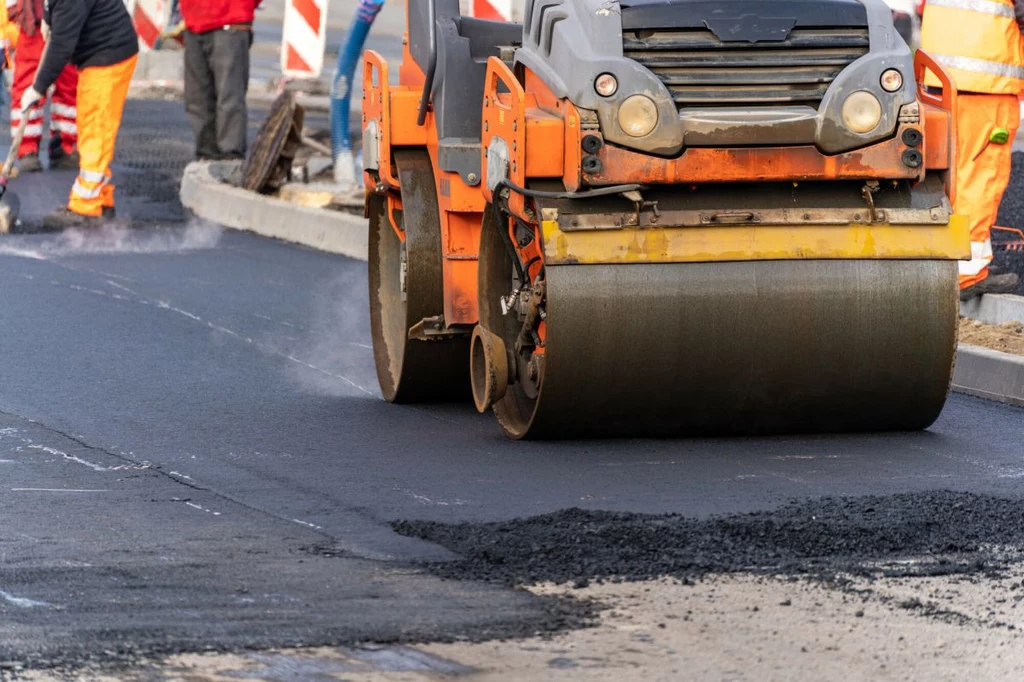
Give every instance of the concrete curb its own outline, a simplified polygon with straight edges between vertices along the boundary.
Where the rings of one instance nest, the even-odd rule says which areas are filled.
[[[987,294],[960,304],[960,314],[966,317],[986,323],[998,325],[1010,322],[1024,322],[1024,296],[1008,294]]]
[[[1024,407],[1024,357],[976,346],[960,344],[957,351],[956,364],[952,385],[954,391],[987,399]]]
[[[338,211],[306,207],[273,197],[255,194],[227,184],[225,180],[237,167],[237,162],[192,162],[185,170],[180,189],[181,203],[199,217],[233,229],[242,230],[361,260],[367,260],[368,250],[366,221],[362,217]]]

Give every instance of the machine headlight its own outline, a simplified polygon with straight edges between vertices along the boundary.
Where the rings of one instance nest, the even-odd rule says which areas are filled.
[[[887,69],[881,74],[880,83],[881,87],[887,92],[895,92],[902,88],[903,84],[903,78],[901,72],[895,69]]]
[[[598,94],[604,97],[609,97],[615,94],[619,85],[614,75],[607,73],[603,73],[598,76],[595,81],[595,89]]]
[[[868,133],[877,127],[882,117],[882,109],[880,103],[876,97],[867,91],[859,91],[850,95],[845,101],[842,107],[842,116],[844,124],[853,132],[860,134]]]
[[[620,105],[618,113],[618,123],[624,132],[633,137],[643,137],[652,132],[658,123],[658,113],[656,104],[649,98],[643,95],[632,95]]]

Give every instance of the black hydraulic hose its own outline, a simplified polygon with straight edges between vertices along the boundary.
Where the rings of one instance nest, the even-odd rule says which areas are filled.
[[[516,250],[508,229],[508,224],[504,212],[499,204],[500,200],[500,192],[502,185],[500,182],[494,189],[492,197],[492,207],[494,214],[497,229],[508,254],[511,259],[516,271],[520,286],[524,286],[528,285],[523,265]]]
[[[435,4],[435,0],[426,0],[428,8],[429,52],[428,66],[425,76],[425,80],[420,100],[417,121],[417,126],[423,126],[432,89],[436,67],[437,57]]]
[[[628,184],[608,186],[579,192],[556,192],[535,190],[519,187],[507,179],[499,183],[512,191],[531,198],[552,199],[582,199],[619,194],[631,191],[638,191],[644,189],[644,185],[638,184]]]
[[[644,185],[636,184],[628,184],[609,186],[578,192],[557,192],[534,190],[520,187],[506,178],[498,182],[492,191],[492,206],[494,213],[495,221],[504,245],[514,266],[521,286],[528,285],[526,269],[533,263],[533,258],[524,268],[508,229],[508,225],[505,221],[505,213],[500,206],[500,195],[503,188],[507,188],[512,191],[531,198],[552,199],[582,199],[606,196],[644,189]]]

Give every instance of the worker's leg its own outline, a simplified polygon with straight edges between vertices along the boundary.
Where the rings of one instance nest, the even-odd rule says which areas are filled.
[[[1002,197],[1010,179],[1012,144],[1020,122],[1020,103],[1015,95],[989,95],[961,93],[958,99],[956,193],[956,211],[968,215],[970,224],[972,259],[960,262],[960,285],[961,290],[988,278],[988,266],[992,259],[991,229],[994,224]],[[1002,144],[989,141],[995,128],[1005,128],[1009,134],[1009,142]]]
[[[14,65],[12,92],[11,123],[13,136],[21,122],[22,116],[19,104],[24,93],[33,83],[45,43],[38,33],[34,36],[22,35],[19,40]],[[43,108],[42,102],[31,109],[23,140],[18,150],[18,158],[38,154],[40,141],[42,136]]]
[[[51,102],[50,114],[51,120],[51,136],[50,143],[51,165],[57,158],[70,158],[76,152],[78,135],[77,120],[77,101],[78,71],[73,65],[67,64],[55,81]]]
[[[136,65],[137,55],[129,59],[111,66],[85,68],[80,71],[77,104],[79,137],[80,171],[70,194],[68,210],[82,216],[100,216],[104,207],[114,208],[114,187],[110,182],[110,165],[114,157],[116,140],[130,83]]]
[[[235,158],[244,158],[247,145],[247,120],[246,97],[250,70],[249,51],[251,40],[251,33],[247,31],[228,30],[215,32],[212,65],[217,94],[216,113],[217,142],[222,157]]]
[[[214,36],[212,32],[201,34],[186,31],[184,35],[185,47],[184,64],[185,62],[184,93],[187,114],[193,127],[196,144],[196,158],[201,159],[212,159],[219,156],[216,133],[216,102],[217,98],[211,64],[211,59]]]

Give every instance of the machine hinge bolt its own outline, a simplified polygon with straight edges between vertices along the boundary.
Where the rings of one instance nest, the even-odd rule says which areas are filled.
[[[513,131],[517,131],[518,126],[516,120],[513,120],[512,125],[512,129]]]
[[[476,173],[469,173],[467,176],[467,180],[470,185],[475,185],[479,179]]]

